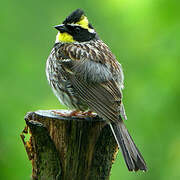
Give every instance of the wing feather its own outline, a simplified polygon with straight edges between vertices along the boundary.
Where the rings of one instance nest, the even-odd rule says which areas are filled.
[[[92,42],[88,44],[73,44],[73,46],[68,44],[64,44],[64,45],[60,47],[61,53],[65,56],[69,56],[69,60],[61,61],[63,67],[65,68],[66,76],[69,76],[68,80],[70,80],[75,92],[79,95],[82,100],[88,105],[90,109],[96,112],[100,116],[108,121],[112,121],[116,122],[118,120],[121,113],[121,106],[123,106],[121,101],[122,97],[121,86],[123,83],[123,76],[120,65],[112,54],[108,47],[101,42]],[[113,69],[116,68],[116,71]]]
[[[119,111],[118,109],[120,108],[118,103],[117,103],[115,99],[118,99],[118,97],[113,96],[113,94],[104,87],[107,87],[103,85],[106,83],[96,84],[92,84],[94,83],[89,84],[81,79],[75,76],[73,76],[70,78],[73,87],[78,94],[87,104],[90,108],[92,110],[96,112],[103,118],[109,121],[113,121],[116,122],[119,116]],[[111,83],[110,81],[109,86]]]

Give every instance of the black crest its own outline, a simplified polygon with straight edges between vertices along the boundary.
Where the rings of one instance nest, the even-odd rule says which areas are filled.
[[[83,10],[79,9],[76,10],[69,15],[63,22],[63,24],[69,24],[67,23],[71,24],[69,23],[75,23],[79,21],[81,17],[84,13]]]

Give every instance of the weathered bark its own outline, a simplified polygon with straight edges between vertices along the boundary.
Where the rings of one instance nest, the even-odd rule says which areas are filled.
[[[26,115],[25,120],[28,128],[31,134],[30,140],[26,142],[24,141],[25,133],[27,133],[27,127],[21,135],[29,158],[32,162],[33,169],[32,174],[32,180],[39,180],[107,180],[109,179],[111,167],[116,155],[118,148],[112,133],[108,125],[102,119],[97,116],[93,117],[64,117],[57,115],[52,111],[41,111],[31,112]]]

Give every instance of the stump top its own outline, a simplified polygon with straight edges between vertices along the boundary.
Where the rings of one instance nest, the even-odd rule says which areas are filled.
[[[71,116],[64,117],[66,116],[61,116],[55,113],[55,112],[59,113],[57,112],[65,114],[69,114],[72,112],[69,110],[39,110],[32,113],[36,113],[35,114],[43,117],[47,117],[55,119],[65,120],[69,121],[74,120],[79,121],[83,121],[87,120],[85,121],[101,122],[105,122],[106,121],[101,118],[100,119],[96,113],[93,113],[94,116],[90,117],[91,116],[75,116],[69,117]],[[29,113],[32,115],[31,113],[33,112]]]

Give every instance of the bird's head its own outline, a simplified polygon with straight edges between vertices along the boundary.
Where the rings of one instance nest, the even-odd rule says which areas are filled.
[[[68,43],[75,42],[84,42],[89,41],[97,37],[96,32],[92,26],[89,22],[83,11],[80,9],[78,9],[73,12],[64,20],[62,24],[55,26],[55,28],[59,31],[56,37],[56,42],[70,42]]]

